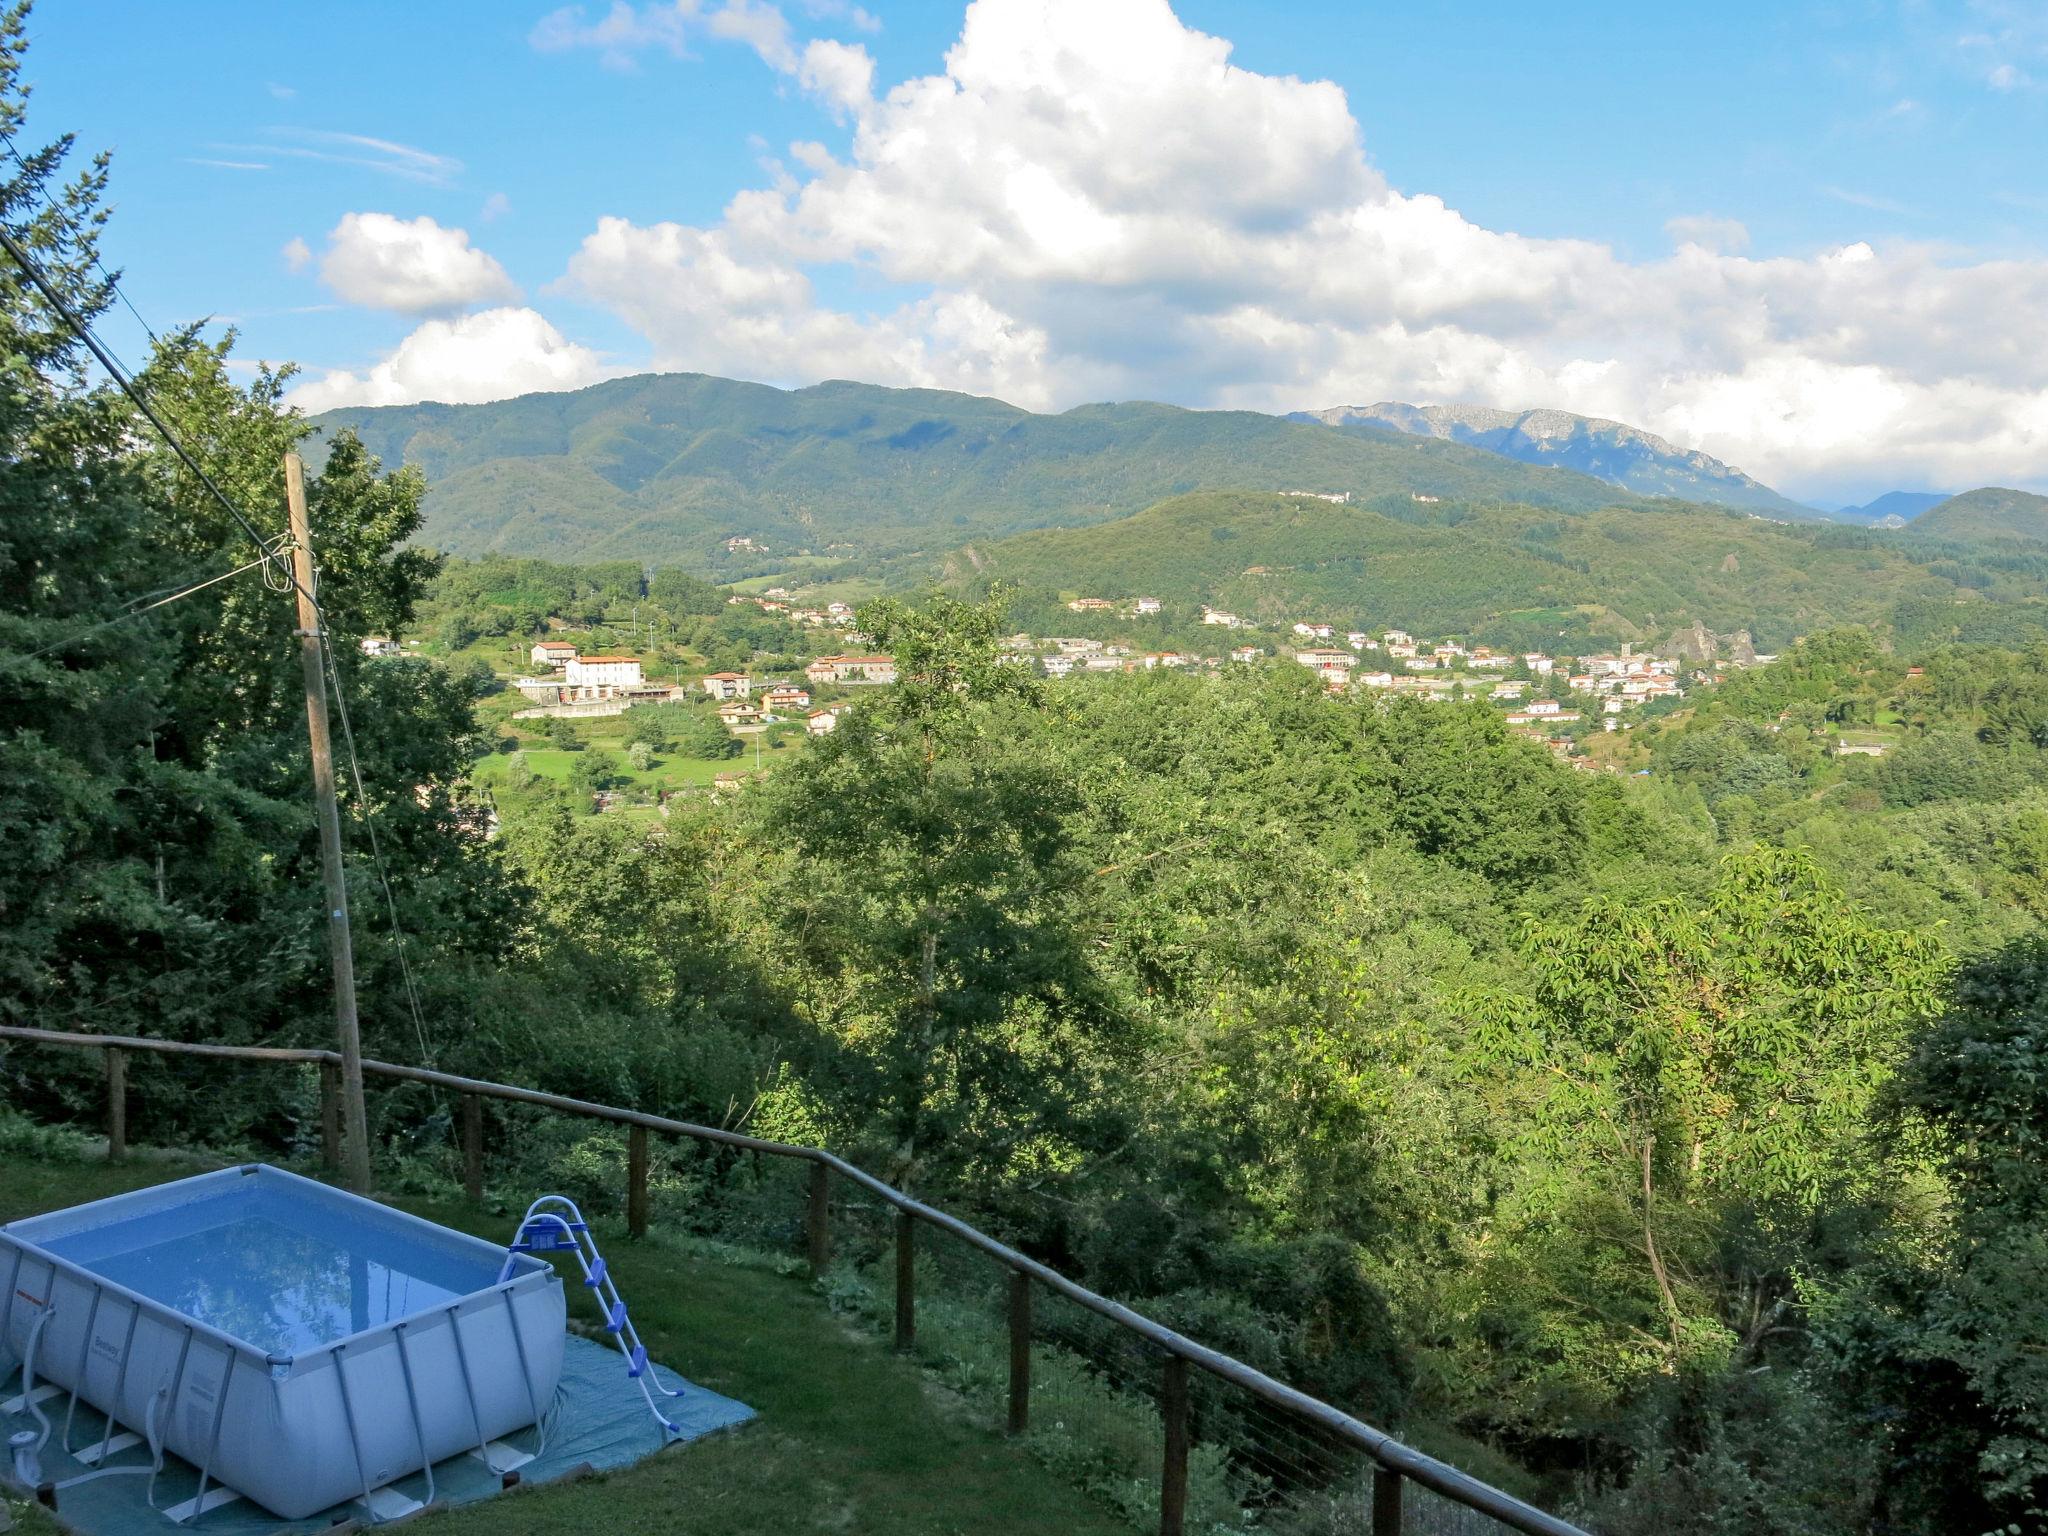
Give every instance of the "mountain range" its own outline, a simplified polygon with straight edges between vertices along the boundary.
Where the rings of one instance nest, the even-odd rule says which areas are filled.
[[[1567,468],[1641,495],[1728,506],[1786,520],[1816,520],[1822,515],[1704,453],[1679,448],[1659,436],[1621,422],[1546,409],[1511,411],[1482,407],[1381,403],[1292,413],[1288,419],[1322,424],[1350,432],[1392,431],[1467,444],[1522,463]]]
[[[1846,528],[1824,535],[1827,520],[1866,522],[1915,546],[2048,538],[2048,498],[1995,487],[1951,497],[1900,491],[1824,519],[1729,466],[1618,422],[1553,413],[1379,404],[1281,416],[1129,402],[1038,414],[990,398],[835,381],[796,391],[684,373],[622,378],[577,391],[458,406],[437,404],[337,410],[313,419],[322,432],[351,427],[386,464],[416,464],[430,480],[424,541],[450,551],[681,564],[716,579],[828,569],[898,580],[944,571],[958,553],[1050,588],[1097,576],[1225,604],[1336,598],[1343,586],[1384,592],[1393,618],[1565,609],[1611,629],[1695,619],[1732,630],[1756,615],[1791,627],[1867,610],[1876,599],[1941,601],[1925,561],[1905,544],[1859,598]],[[1204,509],[1230,515],[1198,527]]]
[[[456,553],[501,552],[564,559],[634,558],[694,563],[716,574],[767,556],[896,557],[1033,528],[1096,524],[1128,515],[1165,498],[1201,489],[1303,490],[1355,498],[1517,503],[1570,513],[1644,501],[1566,467],[1524,464],[1467,444],[1370,428],[1341,431],[1249,411],[1198,411],[1144,402],[1080,406],[1055,416],[965,394],[835,381],[791,391],[695,374],[656,374],[617,379],[574,392],[529,395],[485,404],[345,408],[313,418],[317,429],[353,428],[386,464],[416,464],[430,479],[424,540]]]

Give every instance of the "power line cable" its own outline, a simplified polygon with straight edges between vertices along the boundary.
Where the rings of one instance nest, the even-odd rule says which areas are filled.
[[[267,541],[173,433],[111,353],[57,291],[35,261],[6,228],[0,224],[0,245],[36,288],[188,468],[263,554],[254,564],[266,565],[266,583],[271,582],[273,571],[281,571],[285,582],[275,590],[302,593],[322,621],[316,634],[332,686],[366,828],[397,944],[410,1010],[423,1055],[429,1055],[423,1019],[411,973],[404,936],[368,806],[359,757],[326,624],[316,593],[301,585],[295,574],[283,568],[276,558],[290,541]]]
[[[406,935],[399,918],[387,870],[383,860],[368,799],[336,657],[324,624],[317,636],[332,688],[344,741],[373,860],[383,892],[399,958],[402,978],[422,1057],[430,1067],[435,1064],[427,1039],[423,1016],[409,962]]]
[[[114,293],[149,338],[153,345],[161,345],[161,339],[120,286],[116,275],[108,271],[98,255],[96,246],[65,212],[53,196],[45,195],[45,201],[50,210],[65,226],[75,240],[88,251],[94,266],[105,280],[110,291]],[[0,135],[0,140],[7,152],[27,176],[34,176],[35,172],[22,155],[11,135]]]
[[[128,610],[72,634],[24,657],[22,661],[32,661],[69,646],[100,631],[137,618],[257,567],[270,565],[276,552],[267,552],[262,557],[226,572],[217,574],[138,607],[133,604],[145,599],[136,599],[128,605]]]
[[[34,259],[4,226],[0,226],[0,246],[26,275],[32,284],[100,363],[171,448],[268,561],[276,556],[271,544],[232,501],[160,417],[133,381],[48,279]],[[288,574],[289,590],[301,591],[318,613],[317,599]]]

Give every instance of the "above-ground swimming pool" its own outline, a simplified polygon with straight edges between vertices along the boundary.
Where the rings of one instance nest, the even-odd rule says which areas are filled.
[[[33,1376],[97,1408],[146,1442],[155,1436],[222,1490],[170,1512],[189,1519],[237,1491],[287,1519],[310,1515],[468,1449],[491,1455],[490,1442],[540,1420],[561,1374],[565,1315],[563,1286],[550,1265],[499,1247],[270,1167],[252,1166],[212,1173],[0,1226],[0,1347],[19,1360],[34,1342]]]

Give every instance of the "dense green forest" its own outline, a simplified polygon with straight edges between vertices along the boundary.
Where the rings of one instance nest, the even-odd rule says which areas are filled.
[[[748,794],[675,801],[661,820],[588,815],[569,792],[526,795],[490,843],[466,829],[456,802],[482,754],[476,669],[334,649],[361,770],[345,798],[366,1042],[371,1052],[829,1146],[1173,1324],[1389,1427],[1438,1426],[1484,1442],[1539,1494],[1604,1533],[2037,1531],[2048,1496],[2048,1322],[2040,1298],[2048,1109],[2048,650],[1953,642],[1885,618],[1967,586],[1837,535],[1815,535],[1812,556],[1867,561],[1880,628],[1829,629],[1626,740],[1642,773],[1576,772],[1481,708],[1333,697],[1291,663],[1040,685],[1000,661],[1000,601],[876,599],[858,624],[903,672]],[[0,274],[0,912],[0,1018],[58,1028],[311,1045],[328,1036],[324,957],[291,604],[256,570],[185,592],[256,557],[225,511],[101,382],[44,303]],[[456,619],[662,606],[665,623],[721,625],[711,592],[632,568],[447,567],[415,548],[426,481],[335,432],[309,491],[326,621],[341,641]],[[215,480],[274,537],[283,526],[280,456],[310,429],[278,404],[284,374],[230,372],[227,348],[179,331],[159,346],[140,383]],[[318,1135],[304,1083],[137,1066],[135,1118],[163,1138],[284,1152]],[[93,256],[106,167],[60,180],[61,143],[0,184],[0,215],[87,317],[112,298]],[[5,1114],[86,1120],[100,1091],[82,1063],[0,1054]],[[375,1129],[391,1178],[451,1180],[445,1107],[395,1098]],[[552,1177],[579,1191],[617,1182],[603,1152],[532,1138]],[[21,127],[18,15],[0,27],[0,130]],[[1844,758],[1830,744],[1869,722],[1903,743],[1881,758]],[[703,1174],[678,1213],[717,1231],[721,1186]],[[1712,522],[1712,548],[1752,559],[1743,524]],[[1389,519],[1388,551],[1443,530]]]
[[[1792,527],[1699,507],[1557,513],[1526,506],[1419,501],[1405,492],[1350,505],[1244,491],[1184,495],[1101,527],[1020,534],[951,559],[937,574],[963,591],[1001,580],[1016,587],[1019,611],[1044,616],[1064,595],[1157,596],[1189,612],[1200,601],[1270,624],[1303,617],[1462,636],[1509,647],[1594,648],[1621,640],[1656,643],[1697,623],[1712,635],[1747,630],[1759,651],[1779,651],[1795,637],[1848,621],[1897,626],[1914,644],[1953,638],[2013,641],[2048,633],[2047,552],[1812,525]]]
[[[1984,488],[1951,498],[1921,514],[1908,525],[1915,535],[1952,539],[1976,539],[2048,541],[2048,497],[2002,488]]]

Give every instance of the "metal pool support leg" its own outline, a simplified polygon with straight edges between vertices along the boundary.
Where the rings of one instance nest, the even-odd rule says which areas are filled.
[[[153,1449],[158,1449],[160,1436],[167,1431],[174,1417],[194,1334],[193,1326],[188,1322],[184,1328],[184,1334],[178,1358],[164,1404],[161,1417],[161,1426],[152,1438]],[[156,1473],[161,1470],[161,1456],[159,1455],[157,1468],[152,1473],[146,1493],[147,1501],[152,1509],[156,1508],[155,1499]]]
[[[194,1523],[206,1511],[240,1498],[238,1491],[222,1486],[208,1492],[212,1462],[217,1451],[224,1421],[226,1404],[239,1356],[235,1350],[227,1349],[226,1361],[219,1383],[206,1456],[201,1463],[198,1489],[193,1498],[164,1512],[175,1524]]]
[[[486,1443],[465,1347],[461,1335],[459,1310],[451,1305],[446,1314],[459,1372],[464,1387],[465,1399],[477,1438],[477,1454],[483,1455]]]
[[[424,1431],[413,1374],[406,1345],[406,1323],[395,1324],[394,1333],[411,1417],[426,1479],[426,1504],[431,1505],[436,1497],[435,1479]]]
[[[359,1430],[346,1378],[344,1345],[333,1346],[336,1378],[361,1489],[361,1502],[374,1523],[382,1523],[409,1515],[426,1507],[389,1484],[372,1489],[369,1483]],[[420,1430],[416,1402],[412,1406],[416,1433]],[[411,1395],[409,1365],[406,1369],[409,1399]],[[401,1364],[406,1364],[401,1344]],[[424,1438],[419,1441],[424,1455]]]
[[[335,1364],[335,1374],[342,1403],[353,1455],[361,1486],[362,1499],[367,1508],[370,1504],[371,1494],[361,1444],[345,1374],[345,1346],[336,1343],[332,1351]]]
[[[457,1307],[450,1306],[447,1315],[467,1404],[477,1438],[476,1448],[470,1453],[502,1479],[536,1458],[532,1455],[502,1441],[490,1441],[485,1436],[460,1326],[461,1315]],[[530,1405],[534,1402],[530,1381],[528,1391]],[[536,1421],[536,1436],[542,1433]]]
[[[11,1320],[15,1290],[24,1258],[24,1250],[16,1245],[13,1249],[14,1256],[4,1294],[0,1294],[0,1347],[4,1347],[8,1325]]]
[[[521,1379],[529,1399],[529,1405],[537,1428],[542,1416],[538,1402],[518,1320],[517,1309],[514,1305],[509,1291],[499,1291],[506,1307],[508,1323],[510,1327],[520,1367]]]
[[[71,1392],[60,1444],[66,1454],[72,1454],[69,1438],[81,1389],[90,1357],[90,1351],[97,1314],[104,1291],[96,1282],[93,1288],[93,1295],[81,1341],[77,1366],[74,1373],[74,1386]]]
[[[134,1339],[141,1312],[140,1306],[131,1305],[131,1316],[122,1347],[120,1363],[103,1440],[97,1447],[88,1447],[74,1453],[75,1459],[86,1465],[94,1465],[104,1461],[107,1457],[141,1442],[143,1436],[132,1431],[124,1431],[116,1435],[117,1421],[114,1413],[122,1407]]]

